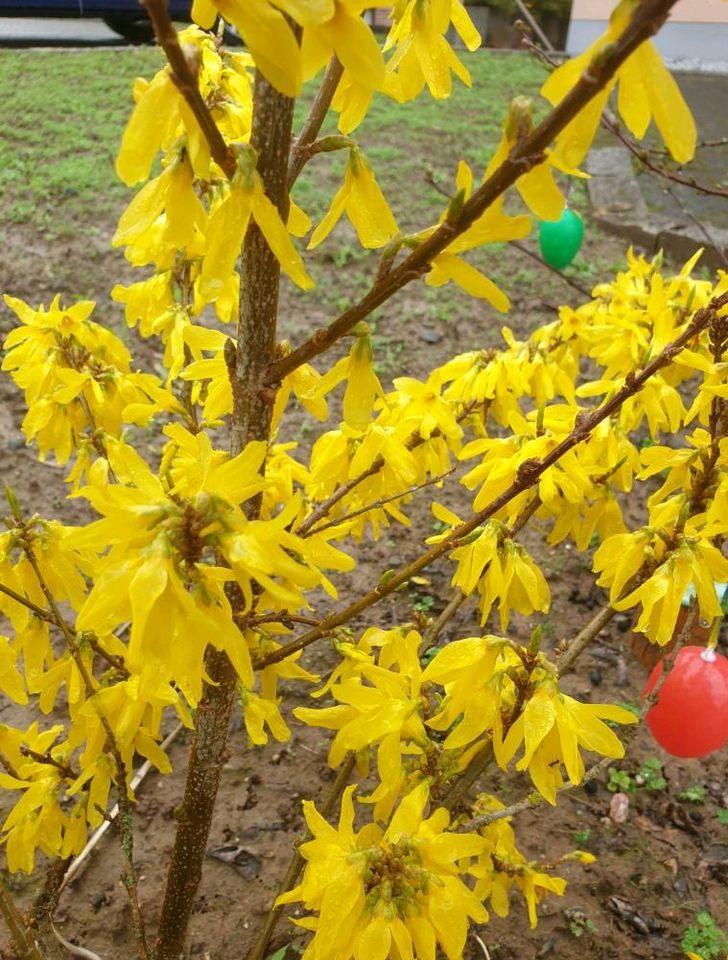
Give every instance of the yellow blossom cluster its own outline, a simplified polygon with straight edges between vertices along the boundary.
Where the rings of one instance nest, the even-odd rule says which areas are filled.
[[[723,544],[728,533],[728,306],[720,306],[707,329],[690,326],[710,302],[728,293],[728,274],[714,282],[692,278],[697,255],[675,274],[630,251],[618,276],[595,287],[589,300],[522,338],[504,326],[501,346],[464,351],[421,376],[380,377],[372,324],[350,321],[347,341],[320,330],[302,348],[270,338],[267,366],[242,383],[248,344],[218,329],[238,313],[241,251],[249,236],[262,236],[283,272],[303,292],[312,288],[308,256],[346,214],[363,248],[382,251],[375,289],[409,254],[447,237],[413,274],[435,289],[451,282],[504,313],[509,297],[466,258],[476,248],[526,237],[532,217],[510,210],[503,192],[461,224],[463,207],[500,176],[533,132],[533,103],[518,97],[507,111],[497,152],[481,173],[459,162],[452,197],[435,224],[403,234],[362,147],[349,138],[377,93],[404,102],[427,91],[439,99],[470,77],[446,38],[452,26],[469,49],[480,42],[461,0],[395,0],[382,50],[365,18],[369,0],[194,0],[193,25],[178,36],[201,103],[220,134],[224,157],[214,149],[169,66],[134,85],[134,106],[116,165],[122,181],[139,189],[122,215],[113,242],[147,278],[112,290],[131,327],[162,342],[166,382],[134,368],[129,351],[109,327],[91,319],[94,303],[36,308],[6,296],[19,322],[6,338],[3,365],[26,397],[25,438],[69,468],[70,496],[83,498],[96,519],[75,527],[24,513],[10,490],[0,547],[0,612],[11,628],[0,636],[0,691],[18,704],[65,713],[62,723],[0,726],[1,786],[19,796],[0,829],[10,870],[32,871],[36,854],[66,858],[79,852],[141,755],[165,773],[172,767],[160,744],[168,717],[193,727],[219,681],[209,664],[227,660],[250,744],[289,739],[293,720],[332,732],[328,760],[333,769],[353,762],[372,789],[346,789],[336,829],[307,802],[304,878],[279,901],[304,903],[308,960],[434,960],[438,949],[460,960],[470,923],[508,913],[511,888],[521,892],[533,925],[541,897],[563,892],[565,881],[520,852],[500,801],[487,795],[457,805],[450,794],[472,762],[491,756],[501,770],[525,774],[546,802],[585,779],[585,754],[619,758],[625,749],[612,726],[634,722],[634,714],[617,706],[579,702],[560,688],[557,664],[539,650],[538,631],[526,647],[506,636],[512,616],[548,612],[551,590],[537,553],[518,541],[529,522],[552,547],[569,539],[586,555],[615,609],[635,611],[637,628],[660,645],[672,636],[683,595],[692,586],[703,618],[720,616],[713,582],[728,580]],[[288,196],[278,205],[268,195],[252,139],[254,69],[288,97],[329,63],[344,70],[332,99],[341,132],[328,145],[348,152],[342,182],[302,249],[312,221]],[[687,161],[696,141],[681,96],[647,42],[623,62],[613,79],[546,149],[524,162],[514,190],[535,217],[557,219],[565,203],[556,176],[577,176],[611,89],[628,128],[642,138],[652,118],[676,160]],[[457,593],[478,596],[483,633],[434,649],[426,617],[383,630],[368,607],[438,557],[446,557]],[[330,608],[357,562],[359,541],[410,523],[408,506],[427,489],[436,523],[427,554],[404,572],[379,571],[376,588],[342,612]],[[583,73],[594,75],[632,19],[633,0],[621,0],[604,37],[586,54],[555,70],[541,91],[553,104],[563,101]],[[253,400],[267,406],[265,424],[227,452],[230,423]],[[306,668],[305,647],[327,637],[337,658],[324,680]],[[301,451],[286,414],[294,401],[322,426]],[[219,14],[236,27],[250,52],[227,52],[210,29]],[[287,710],[281,680],[309,684],[310,705]],[[465,463],[453,483],[472,493],[472,511],[453,510],[445,480]],[[158,431],[145,457],[134,447],[135,426]],[[644,522],[635,529],[628,500],[643,490]],[[647,377],[654,359],[679,337],[681,346]],[[354,795],[372,816],[355,830]],[[337,339],[343,342],[328,365],[316,358]],[[356,619],[365,627],[357,639],[344,625]],[[469,829],[467,814],[494,820]]]

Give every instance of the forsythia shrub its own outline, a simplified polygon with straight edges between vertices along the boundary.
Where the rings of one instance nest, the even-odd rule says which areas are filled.
[[[26,397],[23,431],[42,456],[68,464],[69,496],[85,498],[98,519],[75,528],[28,512],[12,493],[0,548],[0,607],[12,635],[0,637],[0,690],[33,712],[26,729],[0,726],[1,787],[18,798],[2,827],[8,871],[34,871],[40,854],[59,862],[78,855],[117,798],[137,952],[141,958],[181,957],[233,709],[241,710],[251,744],[289,738],[291,721],[332,731],[328,764],[339,772],[328,807],[341,800],[337,828],[307,801],[302,877],[278,901],[302,903],[309,960],[434,960],[438,945],[450,960],[461,958],[469,925],[508,914],[511,889],[523,896],[533,926],[541,897],[565,889],[555,865],[528,861],[518,849],[509,809],[493,796],[464,789],[488,763],[526,773],[534,790],[520,806],[556,802],[560,791],[585,780],[585,756],[622,757],[619,725],[635,723],[634,713],[614,705],[580,703],[559,688],[570,650],[542,653],[537,630],[525,647],[508,636],[511,615],[548,611],[550,585],[518,534],[533,517],[550,545],[594,546],[593,568],[614,610],[635,611],[638,629],[659,646],[672,638],[683,593],[692,582],[701,618],[721,616],[712,582],[728,580],[728,564],[719,547],[728,532],[728,276],[709,281],[691,277],[699,252],[677,274],[630,252],[626,270],[522,341],[504,326],[502,347],[458,354],[422,380],[403,376],[386,389],[377,376],[367,315],[408,282],[454,283],[505,312],[509,297],[467,259],[468,251],[528,235],[532,216],[507,212],[503,195],[513,185],[536,217],[557,220],[565,204],[556,176],[578,176],[611,90],[626,126],[641,139],[652,118],[676,161],[691,159],[696,126],[648,38],[670,9],[670,0],[620,1],[606,33],[588,52],[553,71],[542,91],[555,110],[535,128],[529,101],[517,97],[505,115],[501,145],[484,172],[458,164],[452,199],[437,224],[404,235],[354,134],[376,92],[402,103],[423,93],[447,98],[453,80],[471,81],[445,35],[451,24],[471,50],[480,41],[460,0],[396,0],[383,51],[365,21],[363,0],[194,0],[194,24],[176,37],[161,2],[146,2],[171,65],[134,85],[134,106],[116,163],[123,182],[139,186],[113,237],[142,278],[111,293],[142,337],[162,340],[166,378],[138,371],[126,347],[87,302],[36,306],[5,296],[19,323],[6,338],[3,366]],[[304,292],[313,286],[299,242],[314,225],[288,194],[303,165],[321,150],[346,150],[344,180],[306,245],[315,248],[346,215],[363,247],[383,251],[371,293],[301,345],[277,343],[274,326],[280,270]],[[160,742],[172,714],[194,732],[187,780],[155,948],[147,943],[132,857],[134,757],[147,758],[163,775],[172,769]],[[483,632],[434,649],[444,622],[378,627],[376,603],[443,555],[452,561],[453,605],[475,594]],[[395,525],[409,526],[408,507],[427,488],[439,527],[423,554],[403,569],[384,572],[364,597],[347,597],[360,543]],[[306,459],[286,437],[285,418],[293,397],[323,426]],[[327,73],[305,128],[289,154],[292,97],[325,67]],[[444,478],[459,460],[469,463],[461,483],[474,494],[472,515],[462,520],[448,506]],[[338,663],[325,681],[306,670],[304,649],[314,641],[332,644]],[[167,440],[159,460],[145,460],[130,442],[129,426],[152,426]],[[312,704],[284,717],[276,687],[282,678],[308,685]],[[225,51],[211,29],[219,14],[238,28],[248,52]],[[635,490],[649,489],[644,523],[633,529],[621,506]],[[35,958],[52,930],[41,918],[19,950]],[[338,113],[340,135],[317,138],[328,105]],[[344,335],[352,337],[347,355],[327,366],[324,352]],[[329,400],[335,394],[342,422],[330,423]],[[269,929],[252,955],[264,955]]]

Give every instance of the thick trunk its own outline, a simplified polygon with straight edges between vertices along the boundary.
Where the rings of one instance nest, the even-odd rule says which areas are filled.
[[[169,868],[156,945],[155,960],[178,960],[182,956],[188,924],[200,880],[222,769],[227,758],[227,737],[236,698],[236,675],[226,655],[210,649],[207,658],[207,671],[217,685],[207,687],[197,712],[184,797],[178,816],[174,848]],[[234,404],[231,434],[231,455],[237,455],[249,441],[268,439],[274,395],[262,387],[264,371],[274,359],[280,268],[258,228],[252,223],[244,241],[238,343],[234,368]],[[268,196],[286,219],[288,203],[287,176],[294,102],[276,91],[259,73],[256,79],[251,143],[258,153],[258,168]]]

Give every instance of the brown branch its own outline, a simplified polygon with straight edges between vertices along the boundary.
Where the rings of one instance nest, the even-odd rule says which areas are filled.
[[[34,897],[32,909],[32,917],[37,939],[47,960],[67,960],[68,955],[64,947],[58,942],[53,922],[53,914],[57,906],[58,899],[63,881],[70,862],[70,858],[65,859],[57,858],[47,865],[43,886]]]
[[[104,649],[95,635],[89,632],[83,634],[83,638],[95,653],[121,675],[128,679],[131,675],[121,656],[112,654]]]
[[[693,177],[685,176],[670,170],[651,158],[649,150],[644,148],[623,132],[616,117],[609,110],[602,113],[601,124],[620,140],[623,144],[648,170],[664,179],[690,188],[705,195],[728,198],[728,189],[717,186],[711,186],[701,183]]]
[[[19,749],[21,755],[34,760],[39,763],[51,766],[58,770],[64,778],[73,781],[80,775],[71,766],[60,761],[51,756],[50,753],[40,753],[22,744]]]
[[[206,671],[210,679],[197,710],[182,804],[179,809],[174,845],[168,871],[155,948],[155,960],[178,960],[183,954],[188,926],[199,884],[222,771],[228,755],[227,740],[237,693],[237,675],[226,653],[209,648],[205,659]],[[233,392],[233,410],[231,422],[231,456],[239,454],[251,440],[268,440],[275,391],[265,388],[264,373],[275,356],[280,266],[257,225],[250,223],[242,250],[240,302],[236,350],[225,353]],[[258,70],[255,82],[251,142],[258,155],[257,169],[267,195],[285,222],[288,208],[288,186],[287,175],[294,101],[275,90]],[[234,614],[242,607],[242,598],[236,584],[229,584],[227,591]],[[254,518],[260,510],[260,496],[246,503],[248,517]]]
[[[0,754],[0,765],[6,772],[8,774],[16,779],[21,779],[18,774],[11,762],[1,751]]]
[[[166,0],[139,0],[147,11],[153,26],[159,46],[163,49],[172,70],[172,77],[176,86],[188,104],[208,143],[212,157],[230,180],[237,169],[237,162],[234,154],[225,142],[199,90],[196,73],[197,67],[191,63],[180,45],[177,33],[170,18]]]
[[[629,374],[621,390],[590,414],[582,417],[572,432],[545,456],[522,464],[509,488],[466,522],[456,528],[444,539],[353,603],[323,620],[320,625],[261,660],[260,667],[281,661],[291,654],[303,649],[334,628],[347,622],[394,591],[412,577],[459,544],[461,540],[499,511],[518,495],[536,484],[542,474],[572,448],[587,438],[597,425],[615,413],[628,398],[639,392],[650,377],[669,364],[688,342],[715,320],[718,310],[728,303],[728,292],[715,298],[704,308],[698,311],[682,333],[637,374]]]
[[[288,164],[288,190],[292,188],[309,157],[308,148],[317,138],[343,73],[343,67],[335,54],[329,63],[320,87],[311,106],[309,114],[291,148]]]
[[[345,523],[372,510],[381,508],[387,504],[407,496],[411,496],[431,485],[440,483],[453,473],[454,467],[445,473],[428,479],[420,484],[413,485],[401,492],[380,499],[347,514],[339,518],[333,519],[313,529],[309,529],[306,535],[310,536],[321,532],[326,529]]]
[[[529,9],[522,0],[515,0],[517,6],[519,11],[535,34],[547,49],[553,49],[549,39],[533,16]]]
[[[433,259],[474,223],[526,171],[545,160],[545,151],[554,139],[607,84],[618,69],[639,45],[655,33],[663,23],[676,0],[643,0],[625,31],[582,76],[569,93],[529,135],[518,142],[508,157],[464,204],[457,220],[444,222],[405,259],[377,282],[363,298],[345,311],[327,327],[319,330],[290,354],[272,363],[267,374],[267,382],[272,386],[303,363],[324,352],[374,310],[414,279],[422,276]]]
[[[436,619],[426,628],[423,634],[423,641],[420,655],[428,650],[436,644],[443,629],[469,597],[461,592],[459,589],[454,589],[446,606]]]
[[[611,620],[617,612],[611,605],[608,604],[597,612],[597,613],[573,639],[562,655],[558,657],[556,663],[561,676],[571,672],[580,656],[591,642]]]
[[[284,905],[275,906],[275,899],[292,889],[298,878],[305,862],[299,851],[299,846],[311,838],[310,832],[306,830],[297,845],[274,901],[269,909],[259,933],[248,955],[247,960],[263,960],[269,943],[284,909]],[[324,818],[329,818],[338,799],[345,789],[355,764],[355,755],[351,752],[343,763],[319,811]]]
[[[296,623],[311,626],[317,626],[321,623],[320,619],[297,614],[292,614],[287,611],[280,612],[250,617],[251,618],[242,620],[245,626],[253,628],[270,623],[280,623],[286,626]]]
[[[45,621],[51,623],[55,622],[51,613],[37,605],[27,598],[19,594],[12,589],[0,583],[0,591],[18,603],[24,606],[33,612],[36,616]]]
[[[591,292],[576,281],[557,268],[548,263],[541,257],[526,246],[518,241],[512,240],[508,244],[517,250],[548,270],[559,278],[582,296],[591,299]]]
[[[0,911],[10,933],[13,944],[20,960],[44,960],[30,932],[27,928],[22,916],[5,884],[0,880]]]
[[[307,517],[295,531],[298,536],[304,537],[308,536],[314,524],[325,517],[335,505],[360,484],[383,468],[385,464],[384,458],[380,455],[373,462],[371,466],[355,477],[339,485],[327,499],[321,502],[317,508]],[[441,436],[439,428],[432,432],[428,438],[424,438],[416,430],[405,445],[407,450],[411,451],[419,447],[430,439]],[[473,413],[478,404],[470,401],[456,419],[459,424]]]

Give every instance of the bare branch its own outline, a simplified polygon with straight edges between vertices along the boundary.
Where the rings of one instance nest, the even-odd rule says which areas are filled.
[[[728,293],[724,293],[698,311],[682,333],[637,374],[628,376],[622,388],[609,400],[581,420],[571,433],[545,456],[522,465],[510,487],[488,505],[419,557],[379,584],[354,603],[324,619],[318,627],[306,632],[302,636],[263,658],[257,667],[262,667],[279,661],[311,644],[336,627],[349,621],[408,581],[412,577],[459,544],[466,536],[499,511],[518,495],[535,485],[542,474],[572,448],[587,438],[597,425],[615,413],[627,399],[639,392],[650,377],[669,364],[691,339],[705,329],[716,317],[717,311],[728,303]]]
[[[582,76],[569,93],[535,129],[530,135],[519,141],[508,157],[498,168],[464,204],[456,222],[446,221],[399,264],[377,282],[361,300],[351,306],[327,327],[319,330],[293,352],[271,364],[267,377],[268,383],[273,386],[297,367],[324,352],[374,310],[414,279],[423,275],[431,261],[477,220],[525,171],[545,160],[545,151],[554,139],[605,86],[635,49],[659,29],[676,0],[643,0],[626,30]]]
[[[288,187],[290,191],[309,157],[308,148],[317,138],[343,73],[343,67],[335,54],[329,63],[320,87],[312,104],[309,114],[292,146],[288,166]]]
[[[237,167],[235,156],[224,140],[199,90],[196,74],[196,66],[191,64],[180,45],[177,33],[170,18],[166,0],[140,0],[147,11],[152,22],[159,45],[163,50],[171,67],[173,80],[192,111],[209,145],[212,157],[225,173],[231,179]]]
[[[33,612],[36,616],[45,621],[51,623],[55,623],[53,615],[48,611],[40,607],[26,597],[19,594],[12,589],[0,583],[0,591],[18,603],[24,606]]]
[[[5,884],[0,880],[0,912],[10,933],[13,944],[20,960],[44,960],[30,932],[25,925],[23,918]]]
[[[453,473],[454,467],[445,473],[428,479],[420,484],[414,485],[401,492],[380,499],[338,518],[333,519],[307,531],[308,536],[319,533],[326,529],[345,523],[372,510],[381,508],[387,504],[415,494],[431,485],[435,485],[442,482]]]

